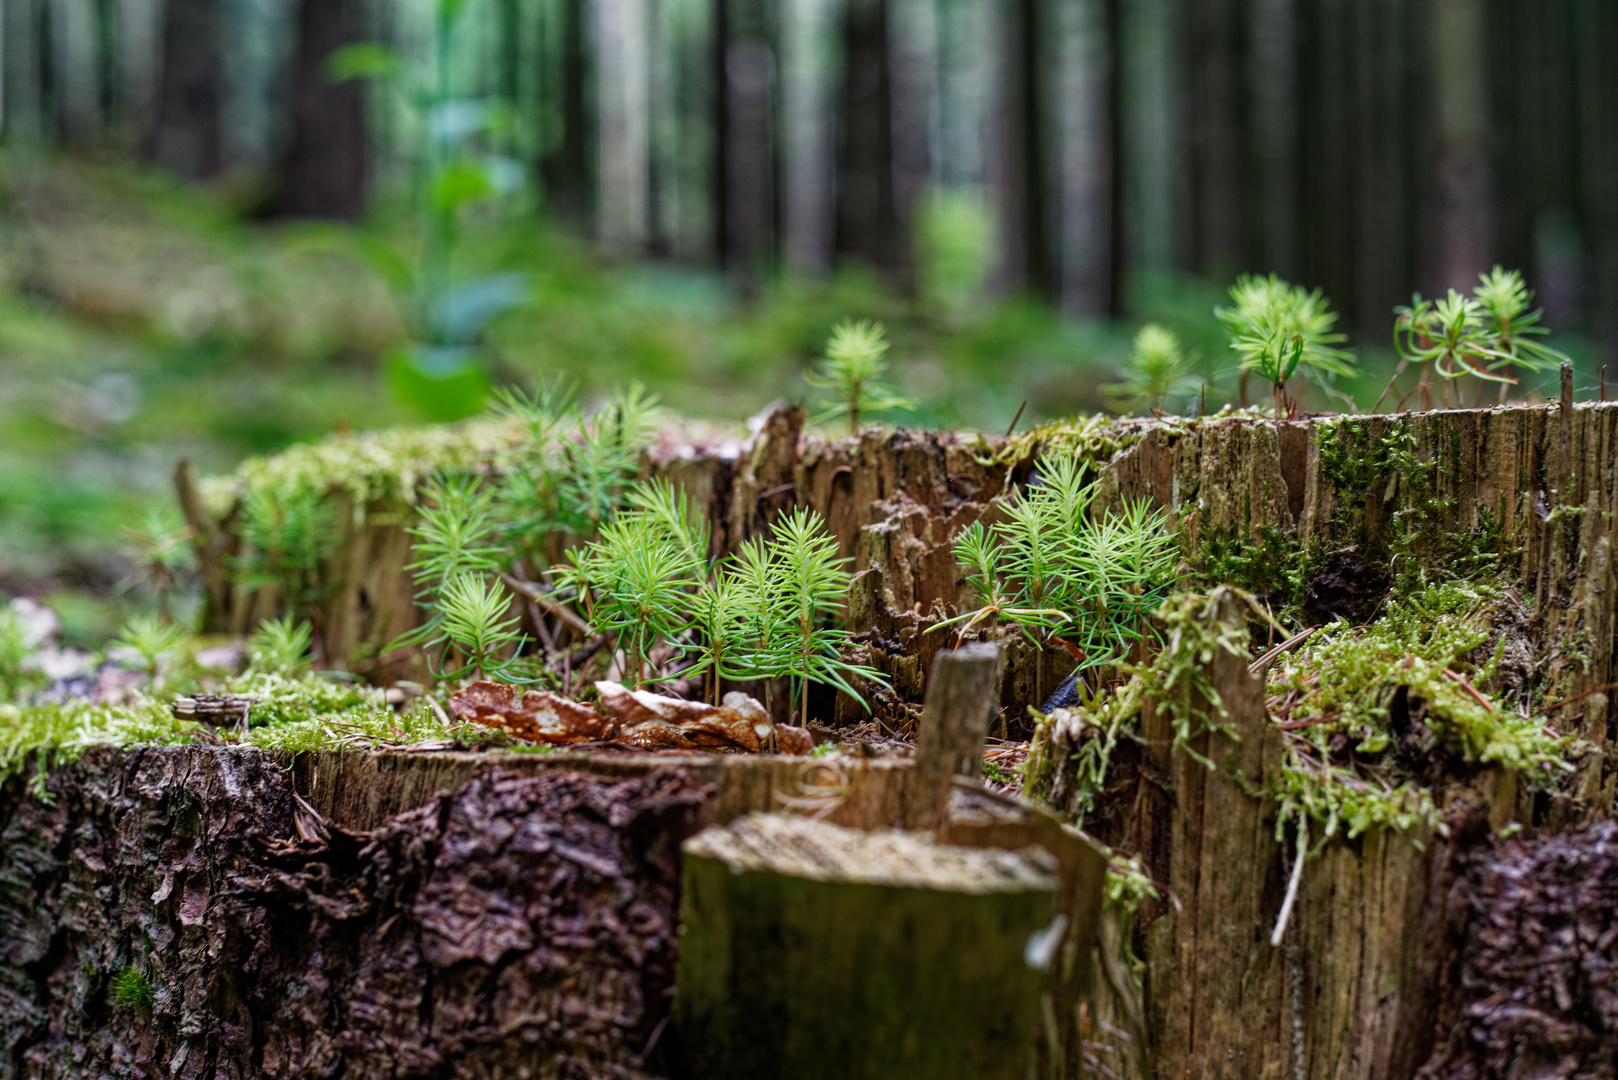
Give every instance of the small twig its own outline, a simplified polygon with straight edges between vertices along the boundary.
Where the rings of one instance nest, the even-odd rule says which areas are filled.
[[[1307,819],[1300,814],[1297,824],[1298,835],[1297,844],[1297,852],[1288,887],[1270,942],[1273,947],[1279,947],[1283,941],[1292,909],[1295,902],[1301,881],[1302,870],[1307,854]]]
[[[551,597],[535,583],[524,581],[504,571],[499,571],[499,575],[507,585],[524,597],[545,609],[584,636],[589,636],[595,633],[594,629],[563,603]]]
[[[1012,435],[1027,405],[1027,399],[1024,399],[1007,429],[1006,436],[1009,439]]]
[[[1552,710],[1577,701],[1594,694],[1618,688],[1618,681],[1594,687],[1569,697],[1544,706],[1535,712],[1528,715],[1532,716],[1545,714]]]
[[[1457,683],[1484,708],[1491,713],[1496,711],[1495,706],[1482,695],[1469,681],[1466,677],[1446,667],[1442,670],[1444,675]]]
[[[1274,661],[1289,650],[1306,640],[1321,628],[1317,625],[1309,628],[1270,649],[1249,666],[1249,674],[1256,676],[1263,674]]]
[[[446,728],[453,726],[451,719],[441,705],[430,694],[424,696],[430,707],[435,713],[441,722]]]

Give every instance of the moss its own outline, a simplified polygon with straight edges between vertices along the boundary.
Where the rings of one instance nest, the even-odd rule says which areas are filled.
[[[334,435],[311,443],[296,445],[276,454],[247,459],[230,476],[203,481],[204,502],[215,518],[222,518],[234,503],[252,491],[346,493],[357,510],[379,503],[414,504],[418,485],[436,470],[470,466],[488,460],[523,437],[519,425],[507,420],[481,419],[458,424],[395,428],[370,433]]]
[[[155,997],[146,977],[138,970],[131,966],[125,966],[115,978],[112,985],[113,1000],[118,1007],[136,1010],[147,1010],[154,1004]]]
[[[34,796],[48,802],[50,798],[45,786],[49,770],[74,761],[93,746],[145,744],[172,745],[192,741],[199,727],[193,722],[177,719],[166,704],[139,693],[129,704],[105,705],[81,701],[60,704],[0,705],[0,779],[12,777],[34,765],[30,786]]]
[[[1004,446],[980,460],[983,465],[1014,465],[1043,456],[1078,457],[1091,472],[1107,463],[1119,452],[1132,445],[1154,428],[1183,432],[1184,421],[1174,418],[1163,421],[1130,421],[1114,419],[1100,414],[1048,422],[1025,431],[1008,440]]]
[[[1484,615],[1495,594],[1489,587],[1447,581],[1391,603],[1385,616],[1365,629],[1338,624],[1279,661],[1267,680],[1271,700],[1284,703],[1275,719],[1288,724],[1286,763],[1272,782],[1271,795],[1282,804],[1282,822],[1305,816],[1322,825],[1321,843],[1342,832],[1351,838],[1377,826],[1408,830],[1420,824],[1441,827],[1431,785],[1448,778],[1463,778],[1468,768],[1495,766],[1516,770],[1530,789],[1545,790],[1570,769],[1569,758],[1580,752],[1572,740],[1550,734],[1540,722],[1503,706],[1475,688],[1487,679],[1501,652],[1480,667],[1465,659],[1490,638]]]
[[[1221,585],[1232,586],[1266,601],[1279,616],[1292,611],[1303,599],[1309,567],[1308,555],[1303,545],[1274,525],[1261,527],[1256,537],[1237,526],[1204,529],[1186,556],[1192,568],[1191,581],[1197,588],[1208,589]]]

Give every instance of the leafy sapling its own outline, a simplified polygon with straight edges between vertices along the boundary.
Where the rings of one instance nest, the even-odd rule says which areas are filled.
[[[1528,311],[1534,295],[1527,287],[1519,271],[1505,271],[1497,264],[1489,274],[1480,275],[1480,284],[1474,288],[1474,293],[1483,309],[1491,340],[1491,370],[1503,376],[1499,384],[1499,402],[1504,403],[1513,368],[1518,367],[1534,372],[1553,370],[1569,357],[1537,340],[1551,331],[1540,324],[1541,310]]]
[[[237,560],[237,580],[251,589],[276,588],[284,605],[311,615],[328,592],[323,568],[337,541],[334,510],[317,488],[289,484],[282,487],[267,485],[251,487],[243,498],[241,536],[247,551]]]
[[[124,528],[122,532],[128,546],[133,568],[125,585],[143,588],[157,600],[160,615],[172,615],[172,598],[196,563],[190,528],[175,520],[172,514],[154,510],[149,512],[139,525]]]
[[[880,381],[887,370],[885,355],[889,347],[881,324],[863,321],[845,321],[835,326],[826,347],[825,356],[814,371],[804,376],[810,386],[831,390],[836,400],[827,403],[827,410],[814,419],[822,423],[839,415],[846,415],[851,433],[858,433],[861,415],[913,408],[913,402],[896,395]]]
[[[1254,372],[1271,384],[1277,420],[1296,411],[1297,403],[1287,393],[1287,384],[1297,373],[1314,382],[1326,393],[1335,395],[1333,380],[1354,375],[1356,361],[1352,352],[1336,347],[1347,338],[1331,330],[1338,318],[1319,289],[1309,292],[1302,287],[1289,284],[1272,274],[1267,277],[1244,275],[1229,290],[1233,305],[1215,308],[1215,314],[1229,336],[1231,351],[1238,357],[1243,374]]]
[[[475,572],[467,572],[450,580],[438,596],[435,613],[441,620],[443,654],[455,653],[466,660],[462,667],[437,673],[440,679],[449,681],[469,676],[479,679],[494,676],[508,682],[528,682],[521,666],[513,659],[523,644],[517,617],[511,613],[511,598],[502,586]]]
[[[1188,358],[1177,336],[1170,330],[1157,324],[1146,324],[1137,332],[1131,354],[1124,366],[1122,381],[1103,385],[1102,391],[1111,401],[1111,407],[1120,412],[1129,413],[1148,408],[1153,414],[1163,412],[1170,401],[1188,397],[1197,391],[1200,381],[1186,373]]]

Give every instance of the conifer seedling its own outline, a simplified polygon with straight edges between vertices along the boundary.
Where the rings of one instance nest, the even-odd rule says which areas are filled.
[[[1128,413],[1145,408],[1157,413],[1164,411],[1170,399],[1193,394],[1200,384],[1197,379],[1185,373],[1188,358],[1177,336],[1170,330],[1157,324],[1146,324],[1136,333],[1131,354],[1124,366],[1123,379],[1118,383],[1102,385],[1101,389],[1117,411]]]
[[[1244,275],[1229,290],[1233,305],[1214,309],[1244,372],[1255,372],[1272,385],[1277,420],[1289,415],[1297,407],[1286,391],[1292,375],[1301,373],[1328,393],[1335,393],[1333,379],[1355,374],[1355,355],[1337,346],[1347,338],[1331,330],[1338,318],[1319,289],[1309,292],[1302,287],[1289,284],[1272,274],[1267,277]]]
[[[835,400],[827,403],[827,410],[815,418],[815,422],[823,422],[839,415],[846,415],[851,433],[858,433],[861,415],[913,408],[913,403],[895,394],[880,381],[887,369],[886,353],[889,347],[882,325],[863,320],[842,322],[835,326],[826,348],[825,356],[814,371],[804,376],[810,386],[832,390]]]

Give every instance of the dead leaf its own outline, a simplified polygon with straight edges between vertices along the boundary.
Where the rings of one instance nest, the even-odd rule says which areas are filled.
[[[555,744],[607,741],[617,737],[617,723],[587,705],[545,690],[526,689],[489,681],[479,681],[451,696],[450,709],[457,718],[501,731],[526,741]]]

